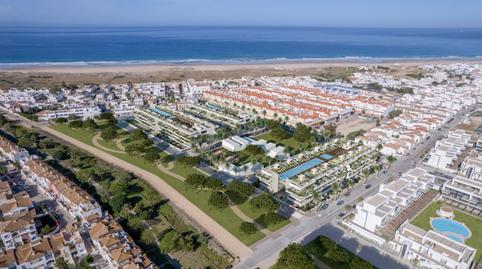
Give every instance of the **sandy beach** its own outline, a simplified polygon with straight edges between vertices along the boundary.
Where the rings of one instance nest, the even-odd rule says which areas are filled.
[[[406,69],[425,64],[444,64],[464,62],[482,63],[482,59],[443,58],[442,59],[342,59],[277,61],[273,62],[251,62],[241,63],[237,62],[227,63],[209,63],[205,62],[193,63],[140,64],[94,65],[56,65],[34,66],[12,66],[0,68],[0,88],[25,87],[48,87],[57,86],[64,83],[69,84],[110,83],[145,82],[178,81],[191,78],[197,80],[208,79],[239,78],[243,76],[256,76],[318,75],[324,72],[346,72],[348,67],[357,67],[365,65],[381,65],[390,67],[394,69]]]

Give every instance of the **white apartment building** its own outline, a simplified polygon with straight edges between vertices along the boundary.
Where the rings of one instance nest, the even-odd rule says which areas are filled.
[[[214,122],[219,125],[223,126],[227,126],[233,129],[236,129],[245,124],[255,119],[256,118],[252,115],[238,111],[220,107],[213,104],[207,103],[202,104],[187,104],[185,112],[192,114],[197,117],[210,121]]]
[[[482,181],[482,156],[477,154],[478,155],[467,156],[461,164],[459,168],[458,174],[468,179],[478,181]]]
[[[153,135],[157,135],[178,147],[185,149],[191,148],[193,139],[202,135],[211,135],[215,133],[217,126],[207,121],[188,114],[165,107],[151,107],[150,109],[138,108],[134,111],[134,115],[137,125],[144,130],[152,132]]]
[[[467,148],[469,146],[469,142],[471,138],[471,135],[462,130],[455,130],[449,132],[447,138],[437,141],[435,147],[431,151],[428,159],[426,165],[445,171],[455,173],[458,169],[451,166]]]
[[[419,168],[414,168],[402,175],[399,179],[386,184],[381,184],[378,193],[367,198],[356,206],[356,212],[354,217],[352,223],[372,233],[381,228],[426,192],[430,190],[434,184],[435,176],[429,174],[426,170]]]
[[[102,113],[102,109],[98,106],[87,106],[83,107],[77,107],[61,109],[52,111],[48,111],[48,110],[37,113],[38,119],[40,121],[48,121],[53,120],[58,118],[62,118],[77,117],[83,120],[89,119],[99,115]]]
[[[457,241],[453,240],[446,236],[432,230],[426,231],[413,225],[406,221],[396,232],[394,239],[389,242],[392,249],[398,253],[400,258],[411,262],[420,268],[439,269],[468,269],[472,268],[474,260],[477,250]]]
[[[34,220],[36,215],[33,209],[32,210],[13,216],[3,218],[0,222],[0,238],[3,244],[3,246],[6,250],[13,249],[17,247],[39,239],[39,236],[36,229]]]
[[[0,153],[7,158],[12,161],[19,161],[25,159],[29,157],[29,155],[28,151],[24,149],[19,147],[14,143],[10,141],[6,138],[2,136],[0,136]]]
[[[264,168],[259,175],[262,186],[272,192],[278,192],[285,189],[285,200],[290,203],[299,208],[304,208],[316,202],[315,197],[328,193],[335,182],[339,183],[344,180],[348,180],[362,175],[362,172],[373,167],[376,163],[378,153],[374,148],[365,146],[351,141],[339,140],[335,140],[326,145],[318,146],[309,152],[305,152],[287,159],[284,163],[277,163],[272,166]]]
[[[99,204],[86,192],[42,161],[37,159],[30,159],[22,165],[22,174],[42,191],[50,198],[58,202],[59,205],[68,211],[73,218],[79,218],[84,219],[93,214],[102,215],[102,210]]]

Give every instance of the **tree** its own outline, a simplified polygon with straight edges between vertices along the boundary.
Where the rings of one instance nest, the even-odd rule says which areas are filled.
[[[270,225],[278,223],[284,220],[286,220],[285,219],[275,212],[270,212],[263,214],[255,221],[265,227],[267,227]]]
[[[397,158],[391,155],[389,156],[388,156],[387,160],[391,163],[395,162],[397,159]]]
[[[164,253],[168,253],[174,250],[176,247],[175,241],[178,236],[177,232],[173,230],[171,230],[165,234],[162,238],[159,243],[159,247]]]
[[[290,243],[285,249],[280,252],[280,254],[277,265],[278,268],[289,269],[297,269],[301,268],[306,269],[311,269],[315,268],[313,261],[311,257],[303,248],[300,244],[294,243]]]
[[[70,158],[70,154],[69,154],[68,150],[61,146],[62,147],[59,147],[55,148],[51,155],[52,155],[53,158],[57,160],[62,161]]]
[[[255,145],[248,145],[244,150],[248,155],[251,155],[255,156],[260,155],[264,155],[264,150],[261,148]]]
[[[56,118],[54,121],[55,123],[60,124],[64,124],[68,121],[67,118]]]
[[[349,264],[350,269],[370,269],[374,267],[369,263],[364,260],[363,260],[359,258],[353,258],[350,262],[350,266]]]
[[[255,224],[250,222],[243,222],[242,224],[241,222],[240,229],[241,231],[246,234],[249,235],[253,234],[258,230]]]
[[[303,124],[299,123],[298,123],[294,132],[293,136],[295,140],[302,143],[310,141],[313,139],[312,132],[311,128]]]
[[[404,112],[400,110],[394,110],[390,112],[389,113],[388,118],[391,119],[392,119],[402,114]]]
[[[336,134],[337,125],[335,124],[327,124],[323,126],[325,127],[324,128],[326,132],[329,137],[334,137]]]
[[[92,119],[88,119],[84,121],[82,125],[82,128],[91,130],[92,131],[96,130],[98,127],[98,126],[94,120]]]
[[[69,123],[69,127],[72,128],[82,128],[83,126],[83,121],[81,120],[74,120],[70,122]]]
[[[8,172],[8,171],[7,167],[3,166],[0,166],[0,177],[1,177],[7,174]]]
[[[248,197],[252,195],[255,191],[255,187],[250,184],[242,182],[236,181],[231,181],[228,186],[227,189],[238,193],[246,197]]]
[[[109,202],[110,206],[111,206],[114,213],[119,213],[121,210],[126,200],[125,193],[118,193],[111,197],[111,198]]]
[[[200,157],[182,156],[176,159],[177,164],[178,163],[185,166],[195,166],[199,164],[201,160]]]
[[[335,248],[336,244],[330,239],[324,236],[320,236],[319,240],[320,242],[320,244],[324,252],[328,252]]]
[[[143,131],[139,129],[137,129],[133,130],[130,134],[130,137],[132,141],[147,139],[147,137]]]
[[[278,210],[279,206],[279,204],[268,194],[264,193],[262,194],[252,198],[250,201],[250,205],[253,210],[260,210],[266,212],[274,212]]]
[[[148,161],[152,163],[153,163],[160,159],[160,152],[157,148],[153,147],[147,149],[143,157]]]
[[[54,264],[56,268],[61,269],[68,269],[69,267],[69,265],[66,260],[62,257],[60,257],[55,260],[55,264]]]
[[[222,192],[217,191],[212,193],[211,193],[210,197],[208,201],[209,205],[210,205],[219,209],[222,209],[228,207],[229,203],[229,201],[226,195]]]
[[[350,256],[348,252],[344,249],[340,247],[336,246],[330,250],[327,254],[328,257],[335,263],[341,264],[345,264],[349,262],[350,258]]]
[[[117,136],[117,128],[115,127],[107,127],[102,130],[100,136],[101,134],[101,138],[107,141],[110,141],[116,138]]]
[[[152,229],[146,229],[142,231],[141,236],[141,240],[144,244],[149,245],[155,245],[158,240],[156,232]]]

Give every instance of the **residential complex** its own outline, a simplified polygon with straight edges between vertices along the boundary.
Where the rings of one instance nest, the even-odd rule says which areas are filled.
[[[457,171],[460,162],[456,162],[471,148],[470,141],[471,143],[471,135],[466,132],[462,130],[456,130],[454,131],[449,131],[447,138],[437,141],[435,147],[431,151],[429,155],[428,159],[426,163],[427,165],[441,170],[447,172],[451,172],[453,173]]]
[[[156,268],[152,263],[115,220],[103,211],[99,205],[90,195],[68,179],[34,155],[28,155],[26,151],[4,137],[0,135],[0,165],[8,168],[8,173],[0,183],[0,268],[54,268],[57,260],[61,258],[69,264],[77,264],[88,256],[100,254],[101,258],[95,261],[101,268],[122,269]],[[103,224],[113,228],[101,233],[98,227]],[[101,242],[118,242],[115,245],[108,243],[109,253]],[[87,246],[90,239],[94,244],[93,248]],[[53,204],[57,205],[56,209],[49,208]],[[18,169],[13,163],[19,164]],[[29,187],[34,186],[35,192]]]
[[[311,150],[292,157],[284,162],[275,164],[262,170],[259,176],[263,187],[275,193],[285,189],[285,197],[288,202],[299,208],[305,208],[314,203],[316,197],[320,197],[330,191],[334,183],[340,184],[345,180],[350,180],[362,175],[363,171],[370,170],[376,163],[378,152],[373,148],[349,141],[341,140],[336,140],[324,145],[318,146]]]
[[[410,261],[414,261],[415,265],[420,268],[436,268],[459,269],[467,269],[472,268],[475,256],[477,250],[455,240],[450,239],[444,235],[432,230],[426,231],[413,225],[406,221],[396,232],[394,239],[390,243],[391,247],[399,254],[401,259]]]
[[[134,118],[137,125],[143,129],[151,132],[155,135],[159,136],[169,142],[182,149],[190,148],[192,145],[193,139],[202,135],[214,134],[216,129],[217,125],[179,110],[175,110],[167,107],[158,107],[144,108],[139,108],[134,111]]]

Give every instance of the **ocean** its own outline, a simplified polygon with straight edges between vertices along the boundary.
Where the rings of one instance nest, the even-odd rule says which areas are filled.
[[[482,58],[482,29],[399,29],[377,28],[327,28],[305,27],[182,27],[72,28],[1,27],[0,32],[0,66],[31,65],[90,65],[113,64],[221,62],[278,61],[321,59],[357,59],[370,60],[402,58]]]

